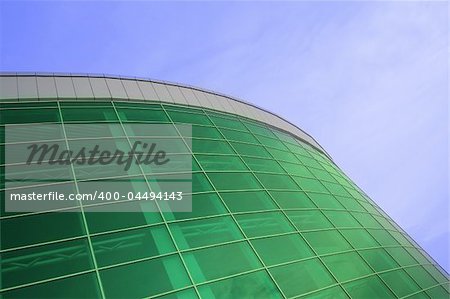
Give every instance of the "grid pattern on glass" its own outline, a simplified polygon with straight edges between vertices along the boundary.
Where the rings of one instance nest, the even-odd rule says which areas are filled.
[[[25,296],[46,296],[47,292],[83,297],[160,297],[183,296],[187,298],[244,297],[290,298],[299,296],[312,297],[333,293],[343,298],[377,294],[389,297],[419,296],[427,298],[447,290],[448,277],[421,253],[420,249],[346,176],[326,156],[307,144],[286,133],[250,119],[205,109],[195,109],[172,104],[125,102],[64,102],[5,103],[0,110],[0,166],[2,203],[0,218],[1,295],[5,298]],[[36,213],[7,213],[4,209],[4,147],[15,144],[4,144],[4,125],[20,125],[24,123],[61,123],[70,132],[60,135],[49,132],[49,136],[67,143],[71,139],[70,123],[121,123],[124,132],[111,136],[120,139],[128,136],[128,128],[144,123],[193,124],[192,140],[187,140],[193,155],[193,211],[189,213],[150,212],[142,205],[142,213],[96,213],[97,206],[66,207],[73,213],[40,212]],[[16,142],[32,141],[32,135],[23,133]],[[164,133],[169,137],[180,134],[174,125],[174,131]],[[73,184],[77,186],[77,173],[73,172]],[[135,202],[129,202],[120,204],[139,205]]]

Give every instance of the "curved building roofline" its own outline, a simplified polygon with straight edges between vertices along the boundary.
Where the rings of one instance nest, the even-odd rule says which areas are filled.
[[[193,86],[171,82],[138,77],[121,76],[102,74],[26,72],[0,72],[0,101],[25,101],[31,98],[60,99],[77,99],[84,100],[90,98],[123,100],[156,101],[197,107],[201,107],[242,116],[268,124],[291,134],[306,142],[325,154],[331,159],[331,157],[313,137],[292,123],[276,114],[256,105],[235,97],[209,90]]]

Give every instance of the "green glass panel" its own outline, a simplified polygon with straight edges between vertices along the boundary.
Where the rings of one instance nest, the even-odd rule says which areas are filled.
[[[308,195],[311,199],[317,206],[318,207],[324,209],[344,209],[342,205],[340,203],[334,196],[327,194],[316,193],[308,192]]]
[[[310,170],[314,175],[317,178],[323,181],[336,182],[336,181],[332,175],[326,171],[314,168],[310,168]]]
[[[444,275],[435,265],[423,265],[424,268],[432,275],[434,279],[440,283],[447,283],[449,280],[449,278]]]
[[[193,173],[192,176],[192,191],[193,193],[200,192],[212,191],[214,190],[207,178],[203,173]]]
[[[249,245],[245,242],[241,242],[239,243],[234,243],[221,246],[197,250],[183,254],[184,259],[194,281],[198,283],[231,275],[259,268],[262,266]]]
[[[447,283],[447,289],[443,288],[445,287],[439,286],[435,287],[428,290],[426,292],[431,298],[436,299],[447,299],[450,297],[450,293],[448,290],[449,287]]]
[[[263,210],[269,210],[277,208],[268,194],[264,191],[245,191],[241,192],[226,192],[220,194],[222,198],[228,207],[232,212],[243,212]]]
[[[317,210],[306,210],[304,211],[286,211],[287,215],[297,228],[298,230],[303,231],[320,229],[331,228],[334,226],[330,223],[321,211]]]
[[[62,108],[61,110],[64,122],[75,122],[96,121],[114,121],[118,122],[117,116],[115,110],[112,108],[96,108],[85,108]]]
[[[87,239],[79,239],[79,240],[57,243],[24,249],[0,253],[1,275],[1,287],[6,288],[34,282],[88,270],[93,269],[93,264],[91,260]]]
[[[192,212],[184,212],[164,213],[167,220],[173,220],[186,219],[200,217],[215,215],[226,214],[227,210],[222,203],[217,193],[205,193],[203,194],[194,194],[192,197]]]
[[[302,190],[307,191],[314,192],[329,193],[327,189],[321,183],[321,182],[315,179],[306,178],[302,177],[293,177],[294,179],[301,188]]]
[[[215,140],[199,139],[192,139],[192,148],[194,153],[201,153],[212,154],[216,153],[221,154],[234,154],[234,151],[226,141]]]
[[[243,156],[242,158],[249,168],[254,171],[269,172],[281,173],[285,173],[285,172],[281,166],[275,160],[271,160],[263,158],[258,158]]]
[[[250,156],[266,158],[271,158],[271,156],[267,150],[263,147],[262,146],[243,143],[237,142],[231,142],[231,144],[236,151],[239,155]]]
[[[42,108],[44,109],[6,109],[0,110],[0,119],[2,124],[16,124],[33,123],[56,122],[60,121],[59,111],[56,109]]]
[[[307,150],[300,146],[295,144],[286,144],[285,142],[285,144],[289,149],[292,153],[304,156],[309,157],[311,156]]]
[[[95,273],[87,273],[89,274],[79,275],[73,277],[62,279],[26,287],[13,290],[2,293],[0,293],[3,299],[24,298],[42,299],[53,298],[69,298],[73,299],[86,298],[101,298],[101,295]]]
[[[310,294],[310,295],[303,296],[300,298],[320,299],[346,299],[350,298],[348,296],[342,288],[338,286],[333,287],[329,288],[316,292]]]
[[[346,210],[351,211],[366,211],[360,203],[356,200],[352,198],[337,196],[334,197],[338,200],[338,201]]]
[[[280,163],[284,169],[285,169],[288,174],[298,176],[306,177],[310,178],[314,178],[310,171],[304,166],[300,164],[297,164],[286,162],[281,161]]]
[[[225,137],[226,139],[234,141],[248,142],[249,143],[259,144],[258,140],[251,134],[246,132],[239,131],[228,129],[221,128],[220,130]]]
[[[380,246],[377,242],[366,230],[362,229],[346,229],[341,231],[342,233],[354,248],[358,249],[365,248],[378,247]]]
[[[301,162],[303,164],[309,167],[311,167],[319,169],[323,169],[323,168],[320,163],[315,160],[315,159],[301,155],[296,155],[296,156]]]
[[[238,298],[258,298],[277,299],[282,297],[275,285],[266,272],[262,271],[257,271],[257,272],[241,275],[197,287],[202,298],[213,298],[217,299]]]
[[[214,185],[217,190],[241,190],[260,189],[262,188],[255,177],[252,173],[247,173],[243,172],[237,173],[218,173],[206,173]]]
[[[175,248],[172,242],[169,234],[165,226],[162,225],[158,226],[131,230],[97,236],[91,238],[92,243],[97,262],[100,267],[136,260],[168,253],[175,251]]]
[[[360,277],[367,275],[373,272],[370,268],[359,255],[355,252],[349,252],[345,253],[327,256],[323,257],[323,261],[328,268],[333,274],[339,282],[343,282]]]
[[[328,231],[307,232],[303,233],[304,236],[309,243],[318,254],[324,254],[344,251],[352,249],[350,245],[340,234],[337,230],[332,230]]]
[[[298,161],[294,154],[293,154],[289,152],[267,147],[267,151],[271,154],[273,158],[280,161],[284,161],[294,163],[298,163]]]
[[[276,138],[276,137],[272,131],[273,130],[271,130],[264,126],[244,121],[243,122],[248,129],[252,132],[256,134],[268,137]]]
[[[373,276],[345,284],[344,283],[344,287],[352,298],[370,299],[379,298],[396,298],[394,294],[386,287],[378,277]]]
[[[266,189],[287,189],[298,190],[298,186],[297,185],[289,176],[285,175],[277,174],[273,174],[257,173],[255,174],[260,181]]]
[[[195,124],[212,126],[213,125],[206,115],[204,114],[190,113],[187,111],[177,111],[170,109],[166,109],[167,112],[170,117],[174,123],[178,123]]]
[[[133,227],[158,223],[162,222],[162,219],[159,213],[151,211],[157,211],[157,208],[153,202],[146,202],[133,201],[115,204],[114,210],[117,209],[122,212],[105,212],[105,206],[98,206],[84,207],[85,215],[90,233],[96,233]],[[136,211],[134,212],[123,212],[123,210]]]
[[[117,108],[119,116],[122,121],[138,121],[142,122],[161,123],[165,123],[170,122],[164,110],[160,109],[133,109]]]
[[[396,248],[385,248],[386,250],[394,259],[400,266],[407,266],[417,264],[417,262],[404,248],[398,247],[394,247]]]
[[[368,229],[369,232],[381,246],[392,246],[399,245],[399,243],[390,235],[388,231],[383,230],[379,229]]]
[[[189,278],[178,255],[172,255],[166,257],[148,260],[117,267],[115,267],[100,271],[100,276],[106,298],[141,298],[154,295],[190,285]]]
[[[381,249],[377,249],[361,250],[360,252],[361,256],[367,261],[370,266],[378,272],[395,268],[399,267],[398,266],[398,265],[395,261],[384,249],[380,248]]]
[[[247,168],[239,157],[240,156],[217,155],[202,155],[198,154],[200,155],[196,155],[197,160],[205,171],[219,171],[224,170],[228,171],[237,170],[247,170]]]
[[[398,297],[402,297],[416,292],[420,290],[418,286],[405,271],[401,270],[395,270],[397,271],[392,271],[384,273],[380,275],[384,281]]]
[[[289,152],[289,149],[278,139],[265,137],[265,136],[256,135],[260,143],[264,145],[264,146],[271,147],[276,149],[281,150],[288,152]]]
[[[411,267],[408,267],[404,269],[414,280],[421,288],[429,288],[439,283],[433,278],[429,272],[425,270],[426,269],[421,266],[415,266]]]
[[[208,114],[210,118],[217,127],[229,128],[243,131],[247,131],[247,128],[240,122],[238,118],[232,117],[234,118],[223,117],[215,115],[210,114],[209,112]]]
[[[355,218],[349,212],[343,211],[325,211],[323,212],[326,216],[332,223],[335,227],[339,228],[360,227],[362,227],[361,226]]]
[[[374,217],[367,213],[353,213],[353,216],[360,222],[363,227],[368,228],[381,228],[381,225],[376,221]]]
[[[274,267],[269,270],[285,295],[289,297],[297,296],[311,291],[331,285],[335,282],[332,277],[319,260],[316,258],[282,266]]]
[[[285,209],[308,208],[317,208],[314,204],[303,191],[269,191],[269,192],[275,200],[280,206],[281,208]]]
[[[243,238],[243,236],[239,229],[231,217],[227,216],[228,217],[218,217],[196,220],[186,221],[170,224],[170,230],[180,250],[199,247],[238,240]]]
[[[223,139],[222,135],[220,133],[216,128],[212,127],[196,125],[192,125],[192,137],[199,138],[208,138],[219,139]]]
[[[407,247],[406,249],[413,257],[419,264],[426,264],[430,263],[430,260],[427,259],[422,252],[415,248]]]
[[[325,181],[321,181],[321,182],[333,195],[346,196],[350,196],[350,194],[346,191],[344,187],[343,187],[339,184],[332,183]]]
[[[239,225],[243,230],[247,237],[255,237],[267,235],[277,234],[291,232],[295,230],[283,214],[279,212],[262,212],[260,213],[250,214],[236,215],[235,217]]]
[[[45,242],[80,236],[84,234],[84,227],[83,227],[81,214],[77,212],[69,212],[65,213],[46,213],[33,215],[29,215],[18,217],[0,220],[1,234],[1,250],[5,249]]]
[[[266,266],[269,266],[314,256],[311,250],[304,240],[297,234],[288,234],[290,235],[285,235],[266,238],[255,239],[251,241],[258,254],[262,259]]]
[[[282,132],[278,130],[273,130],[273,132],[283,143],[287,143],[291,145],[296,145],[297,143],[296,138],[292,136],[289,134]]]

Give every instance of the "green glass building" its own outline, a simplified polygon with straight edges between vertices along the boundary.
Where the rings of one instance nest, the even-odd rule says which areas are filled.
[[[323,148],[310,136],[294,125],[276,115],[255,106],[227,96],[192,87],[145,79],[79,74],[2,73],[0,77],[0,110],[1,198],[0,233],[0,298],[320,298],[449,298],[449,275],[421,249],[410,237],[338,168]],[[191,147],[189,153],[192,157],[192,212],[127,212],[95,213],[96,206],[75,207],[71,213],[60,211],[12,213],[5,210],[6,179],[11,171],[26,177],[28,170],[17,165],[6,165],[5,148],[15,146],[5,141],[5,127],[44,123],[64,124],[81,123],[114,123],[187,124],[192,125]],[[31,142],[33,136],[25,132],[20,142]],[[65,135],[61,141],[71,143],[71,136]],[[71,184],[77,185],[75,172]]]

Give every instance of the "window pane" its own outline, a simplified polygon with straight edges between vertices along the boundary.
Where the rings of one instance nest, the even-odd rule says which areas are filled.
[[[222,128],[220,130],[225,137],[225,138],[229,140],[246,142],[250,143],[259,144],[258,140],[251,134],[245,132]]]
[[[38,298],[42,299],[53,298],[100,298],[101,296],[95,273],[90,273],[68,278],[40,284],[5,292],[1,294],[3,299],[16,298]]]
[[[297,208],[317,208],[304,192],[298,191],[293,192],[291,191],[269,191],[269,192],[275,200],[280,206],[280,207],[284,209]]]
[[[321,211],[317,210],[306,210],[304,211],[286,211],[287,215],[295,225],[297,229],[302,231],[320,229],[329,228],[333,228],[332,224],[328,221]]]
[[[167,220],[184,219],[223,214],[227,214],[227,211],[217,194],[218,193],[205,193],[203,194],[194,194],[192,197],[192,212],[184,212],[164,213]]]
[[[268,210],[277,208],[268,194],[264,191],[246,191],[242,192],[227,192],[221,193],[222,197],[229,209],[233,212],[242,212],[262,210]]]
[[[417,264],[417,262],[404,248],[398,247],[394,247],[396,248],[385,248],[386,250],[394,259],[400,266],[405,266]]]
[[[350,213],[343,211],[324,211],[324,213],[337,228],[348,227],[361,227],[361,226],[355,218]]]
[[[286,171],[288,173],[292,175],[301,176],[303,177],[314,178],[314,177],[308,169],[304,166],[300,164],[296,164],[287,162],[279,162]]]
[[[339,203],[335,197],[329,194],[325,194],[308,192],[309,197],[311,197],[311,199],[319,208],[326,209],[344,209],[340,203]]]
[[[411,267],[405,268],[405,270],[416,282],[421,288],[427,288],[435,285],[438,284],[436,280],[421,266],[415,266]]]
[[[364,250],[360,251],[360,253],[370,266],[376,270],[377,272],[386,270],[399,267],[398,266],[398,265],[387,252],[383,249],[370,249],[368,250]]]
[[[0,118],[2,124],[11,124],[18,123],[16,124],[31,123],[54,122],[60,122],[59,111],[56,109],[52,109],[44,108],[42,109],[8,109],[0,110]]]
[[[345,292],[341,287],[337,286],[329,288],[328,288],[324,290],[307,295],[301,298],[320,299],[347,299],[349,298]]]
[[[263,298],[272,299],[283,298],[273,282],[266,272],[262,271],[252,273],[238,276],[209,284],[204,285],[197,287],[202,298],[220,298],[224,299],[229,298]]]
[[[246,173],[240,172],[242,173],[206,173],[211,180],[217,190],[241,190],[260,189],[262,188],[252,173]]]
[[[309,232],[303,233],[304,236],[318,254],[324,254],[344,251],[352,249],[345,239],[340,235],[338,231],[334,230],[330,231],[325,231]]]
[[[351,229],[347,230],[342,230],[342,233],[352,245],[353,247],[357,249],[364,248],[379,247],[380,245],[372,238],[368,232],[362,229]]]
[[[0,254],[2,288],[6,288],[48,279],[92,269],[93,265],[90,254],[87,239],[81,239],[72,241],[58,243],[7,252]]]
[[[289,297],[296,296],[321,288],[325,287],[334,283],[334,279],[332,277],[319,260],[317,258],[309,260],[272,268],[269,270],[282,290],[285,295]]]
[[[188,286],[190,283],[188,276],[178,255],[172,255],[167,257],[149,260],[108,269],[100,271],[100,275],[102,282],[104,291],[107,298],[138,298],[146,297],[169,291],[175,289]]]
[[[311,250],[303,239],[297,234],[291,234],[287,235],[273,237],[257,239],[251,241],[259,255],[267,266],[273,265],[296,260],[312,256],[313,254]]]
[[[247,131],[246,127],[236,118],[228,118],[211,115],[211,113],[208,113],[211,119],[214,123],[216,126],[221,127],[235,129],[245,131]]]
[[[261,213],[238,215],[234,216],[238,222],[238,223],[248,237],[253,237],[291,232],[295,230],[290,224],[283,214],[279,212],[261,212]]]
[[[339,254],[322,257],[325,264],[332,272],[339,282],[343,282],[352,279],[364,276],[373,272],[368,265],[361,258],[357,253],[353,252]]]
[[[206,138],[223,139],[222,135],[220,133],[216,128],[212,127],[195,125],[192,125],[192,137],[199,138]]]
[[[294,177],[294,179],[304,191],[308,191],[325,193],[329,193],[327,189],[316,179],[312,179],[301,177]]]
[[[298,186],[297,185],[290,177],[286,175],[272,174],[256,173],[256,175],[266,189],[289,189],[298,190]]]
[[[352,298],[370,299],[377,298],[395,298],[394,294],[384,285],[378,277],[373,276],[345,284],[344,287]]]
[[[63,118],[65,122],[80,121],[118,121],[116,114],[113,108],[94,108],[62,108],[62,112]]]
[[[57,213],[48,213],[33,215],[29,215],[1,220],[1,249],[6,249],[16,247],[29,245],[37,243],[53,241],[61,239],[74,237],[83,235],[85,233],[80,213],[76,212],[61,213],[55,212]],[[60,224],[64,222],[64,226]]]
[[[243,156],[242,158],[250,169],[254,171],[271,172],[281,173],[285,173],[285,172],[278,163],[274,160],[265,159],[261,158],[256,158]]]
[[[247,170],[247,168],[240,158],[238,156],[218,155],[196,155],[196,157],[202,167],[206,171],[235,170]]]
[[[167,112],[171,118],[173,122],[178,123],[196,124],[205,125],[212,125],[207,116],[203,114],[200,114],[176,111],[170,109],[166,109]]]
[[[226,141],[213,140],[201,139],[192,139],[192,146],[193,150],[191,150],[195,153],[202,153],[211,154],[215,153],[224,154],[234,154],[233,150]]]
[[[270,154],[267,151],[264,147],[257,145],[248,144],[236,142],[231,142],[232,145],[238,154],[243,155],[252,156],[256,157],[271,158]]]
[[[393,291],[398,297],[402,297],[410,294],[420,290],[418,286],[405,271],[401,270],[394,270],[396,271],[391,271],[380,275],[384,281]]]
[[[165,123],[169,122],[166,113],[161,109],[132,109],[118,108],[118,113],[121,120],[126,121],[133,121],[152,122],[156,122],[154,123],[160,122]]]
[[[241,242],[193,251],[183,254],[185,261],[194,281],[198,283],[226,276],[259,268],[261,265],[254,253],[246,242]]]
[[[120,232],[92,237],[92,242],[97,262],[99,266],[106,266],[139,259],[155,256],[176,251],[165,226],[161,226],[151,227]]]
[[[206,219],[186,221],[170,224],[170,229],[178,246],[181,250],[186,249],[227,242],[242,239],[243,237],[239,229],[231,217],[227,216],[228,217],[217,217]]]

